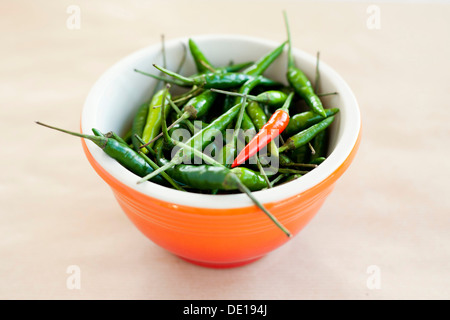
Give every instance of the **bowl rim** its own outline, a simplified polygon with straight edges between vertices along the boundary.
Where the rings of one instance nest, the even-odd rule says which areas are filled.
[[[298,179],[271,189],[254,191],[253,194],[262,204],[279,202],[300,194],[318,185],[336,172],[351,154],[353,149],[356,145],[360,134],[361,118],[359,107],[355,96],[348,84],[338,73],[325,62],[321,60],[320,64],[322,78],[324,74],[336,81],[339,88],[338,93],[348,101],[346,108],[351,108],[350,112],[346,112],[346,126],[342,128],[341,136],[337,142],[335,148],[323,163],[309,173]],[[108,156],[90,141],[85,141],[88,151],[96,162],[107,172],[124,185],[145,196],[158,199],[176,205],[214,209],[240,208],[254,205],[246,194],[211,195],[179,191],[150,182],[141,184],[136,183],[139,178]],[[153,44],[132,53],[119,60],[102,74],[94,84],[85,101],[81,116],[81,132],[89,133],[96,118],[99,99],[109,85],[118,77],[124,66],[156,50],[160,50],[160,44]],[[193,38],[199,42],[211,39],[218,40],[240,40],[274,48],[280,44],[279,42],[251,36],[230,34],[206,34],[172,39],[165,42],[166,50],[182,42],[187,43],[188,39]],[[301,60],[307,63],[315,63],[315,57],[294,47],[292,51],[295,57],[296,61]]]

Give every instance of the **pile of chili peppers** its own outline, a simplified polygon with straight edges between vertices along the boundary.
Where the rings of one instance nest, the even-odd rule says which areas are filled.
[[[317,91],[319,78],[319,55],[317,59],[316,76],[314,85],[296,65],[293,56],[288,21],[285,13],[285,20],[288,40],[256,61],[218,66],[212,64],[193,39],[189,39],[188,47],[197,69],[197,74],[183,77],[180,72],[187,55],[187,47],[176,71],[169,70],[163,66],[153,65],[160,71],[159,75],[136,70],[135,71],[158,80],[150,99],[138,108],[129,131],[122,136],[113,132],[103,133],[93,127],[93,135],[82,134],[61,129],[37,122],[41,125],[93,141],[102,150],[140,178],[137,182],[142,183],[149,180],[155,183],[182,191],[215,194],[245,192],[258,207],[265,212],[286,235],[290,236],[290,232],[253,197],[252,191],[272,188],[296,179],[308,173],[324,161],[328,151],[329,127],[339,109],[335,108],[325,109]],[[286,46],[288,56],[286,70],[286,85],[264,76],[264,72],[283,53]],[[176,96],[171,92],[174,88],[188,88]],[[180,139],[179,132],[190,134],[188,139]]]

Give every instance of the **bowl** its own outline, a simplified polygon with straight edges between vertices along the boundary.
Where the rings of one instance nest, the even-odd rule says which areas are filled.
[[[154,243],[185,260],[202,266],[220,268],[235,267],[247,264],[260,258],[291,240],[244,194],[210,195],[179,191],[161,186],[152,182],[137,184],[139,178],[107,155],[91,142],[82,140],[82,145],[87,158],[97,173],[110,187],[121,208],[136,227]],[[355,156],[360,140],[361,124],[359,107],[351,89],[340,75],[325,63],[320,61],[321,92],[338,91],[338,95],[323,98],[325,107],[339,107],[340,111],[330,129],[329,155],[323,163],[309,173],[296,180],[270,189],[254,192],[254,196],[295,236],[313,218],[333,189],[336,182],[347,169]],[[123,133],[129,128],[137,108],[150,97],[155,80],[134,72],[135,68],[152,73],[158,73],[152,64],[162,64],[161,44],[155,44],[133,53],[119,61],[105,72],[93,86],[86,99],[81,118],[81,131],[89,134],[94,127],[104,132],[113,131]],[[238,35],[199,35],[192,37],[214,66],[225,66],[232,60],[236,63],[256,60],[278,46],[280,42]],[[188,37],[165,42],[167,69],[175,70],[183,54],[183,43],[187,45]],[[263,74],[286,84],[287,49]],[[314,79],[316,58],[300,50],[293,48],[296,63],[310,79]],[[189,54],[181,73],[187,75],[193,74],[197,71]]]

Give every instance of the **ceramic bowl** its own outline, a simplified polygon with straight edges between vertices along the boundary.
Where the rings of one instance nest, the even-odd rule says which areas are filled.
[[[154,243],[174,254],[193,263],[210,267],[233,267],[250,263],[276,249],[290,240],[261,210],[257,208],[245,194],[209,195],[178,191],[149,182],[137,184],[138,177],[126,169],[89,141],[83,141],[83,148],[90,163],[97,173],[111,188],[121,208],[136,227]],[[337,181],[350,165],[359,145],[361,129],[360,111],[353,92],[342,77],[322,60],[320,64],[321,80],[321,92],[336,92],[340,94],[322,99],[326,108],[337,107],[341,109],[330,128],[330,144],[328,157],[320,166],[298,179],[271,189],[254,192],[254,196],[295,236],[317,213]],[[156,44],[133,53],[119,61],[104,73],[93,86],[86,100],[81,116],[81,131],[89,134],[94,126],[104,132],[113,131],[123,133],[129,128],[137,108],[150,97],[155,80],[134,72],[135,68],[152,73],[159,73],[151,64],[162,64],[161,44]],[[278,46],[278,42],[238,35],[201,35],[192,37],[214,66],[226,66],[231,60],[235,62],[255,61]],[[188,38],[166,41],[166,51],[167,69],[175,70],[183,53],[182,43],[187,44]],[[310,79],[314,79],[316,58],[298,49],[293,49],[296,63]],[[286,84],[287,50],[263,74]],[[192,57],[188,56],[181,74],[188,75],[196,73]]]

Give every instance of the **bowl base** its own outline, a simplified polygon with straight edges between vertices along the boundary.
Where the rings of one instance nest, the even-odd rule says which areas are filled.
[[[189,259],[184,257],[178,256],[178,257],[187,262],[200,266],[210,268],[222,269],[227,268],[231,268],[240,267],[254,262],[262,258],[263,256],[243,261],[228,263],[222,263],[206,262],[194,260]]]

